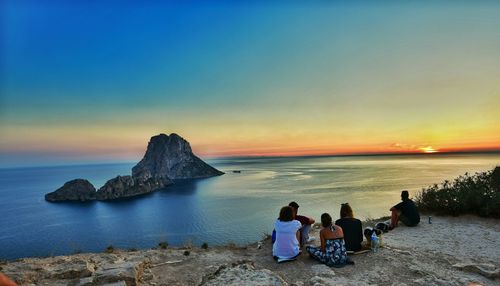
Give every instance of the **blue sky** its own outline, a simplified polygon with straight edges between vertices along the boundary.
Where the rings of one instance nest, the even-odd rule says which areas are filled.
[[[500,116],[494,107],[500,105],[500,3],[495,1],[419,1],[402,3],[395,1],[335,1],[331,2],[245,1],[235,4],[228,1],[189,2],[126,2],[4,1],[2,5],[0,87],[0,155],[3,165],[120,160],[135,160],[141,157],[149,137],[155,134],[176,132],[190,141],[197,152],[204,156],[348,153],[410,151],[429,146],[444,150],[500,148]]]

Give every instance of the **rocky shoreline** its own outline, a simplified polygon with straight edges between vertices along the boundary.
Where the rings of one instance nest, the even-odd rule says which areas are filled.
[[[383,236],[384,247],[377,253],[368,253],[350,256],[356,265],[340,268],[331,268],[320,264],[310,258],[304,253],[295,261],[278,265],[271,257],[271,241],[267,239],[241,247],[231,245],[203,248],[198,246],[170,247],[133,251],[110,250],[106,253],[91,253],[43,258],[27,258],[0,264],[0,270],[21,285],[285,285],[467,285],[474,283],[481,285],[499,285],[500,267],[498,260],[500,256],[500,227],[498,220],[468,216],[460,217],[435,217],[432,224],[423,223],[413,228],[399,227]],[[314,229],[312,235],[317,237],[319,229]]]

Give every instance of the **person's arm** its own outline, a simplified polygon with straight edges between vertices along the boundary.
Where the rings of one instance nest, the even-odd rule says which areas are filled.
[[[320,231],[320,238],[321,244],[320,248],[322,252],[325,252],[326,250],[326,243],[324,233],[325,230],[324,229]]]
[[[357,239],[359,242],[361,244],[363,240],[363,233],[362,224],[360,220],[358,220],[358,229],[357,234],[358,232]]]
[[[0,285],[5,286],[17,286],[17,284],[5,275],[2,273],[0,273]]]
[[[401,202],[391,208],[390,211],[392,211],[401,210],[403,203],[404,202]]]
[[[309,221],[310,226],[311,225],[315,223],[315,221],[312,217],[308,217]]]

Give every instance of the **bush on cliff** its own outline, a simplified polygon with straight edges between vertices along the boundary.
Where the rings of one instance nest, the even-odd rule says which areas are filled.
[[[416,201],[417,205],[421,211],[442,214],[458,215],[463,214],[475,214],[481,216],[488,216],[500,218],[500,167],[496,167],[494,170],[478,173],[471,175],[467,173],[458,177],[451,182],[447,180],[440,185],[436,184],[423,189],[416,197]]]

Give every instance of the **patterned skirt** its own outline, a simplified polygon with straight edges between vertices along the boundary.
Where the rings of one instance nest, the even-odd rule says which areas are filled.
[[[312,257],[329,266],[341,266],[346,264],[347,260],[347,254],[345,244],[343,239],[330,239],[326,241],[325,253],[319,247],[307,246],[306,249],[307,251]]]

